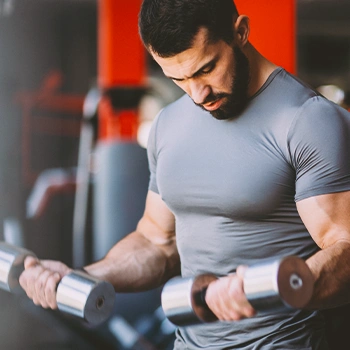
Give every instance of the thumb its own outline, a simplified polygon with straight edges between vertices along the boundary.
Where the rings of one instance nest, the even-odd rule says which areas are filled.
[[[34,267],[39,264],[40,264],[40,261],[35,257],[31,256],[27,256],[24,261],[24,268],[27,269]]]
[[[244,278],[245,273],[248,268],[248,266],[246,265],[241,265],[237,267],[236,272],[237,276],[241,279],[243,280]]]

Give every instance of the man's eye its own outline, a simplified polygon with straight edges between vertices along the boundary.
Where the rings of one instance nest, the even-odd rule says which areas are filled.
[[[214,66],[211,66],[207,68],[203,70],[202,69],[202,74],[208,74],[212,72],[214,68]]]

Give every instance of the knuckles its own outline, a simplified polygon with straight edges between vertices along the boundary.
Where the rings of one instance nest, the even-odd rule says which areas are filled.
[[[46,269],[41,265],[37,264],[35,265],[27,266],[26,270],[20,275],[19,279],[19,283],[22,288],[26,293],[28,297],[32,300],[35,305],[45,308],[57,309],[56,296],[56,287],[59,280],[57,273],[48,269]],[[31,261],[27,264],[30,265]]]
[[[211,283],[208,287],[206,297],[206,302],[213,313],[217,316],[219,320],[226,321],[238,321],[247,317],[251,317],[255,315],[255,310],[250,305],[246,298],[243,288],[243,281],[238,275],[231,275],[222,278]]]

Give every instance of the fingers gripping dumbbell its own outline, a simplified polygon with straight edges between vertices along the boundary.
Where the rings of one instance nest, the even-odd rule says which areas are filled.
[[[113,309],[115,298],[115,292],[113,287],[110,283],[99,280],[81,271],[73,271],[63,277],[56,289],[56,298],[58,310],[80,317],[92,325],[96,325],[105,321],[110,315]],[[0,242],[0,288],[13,293],[18,293],[21,289],[19,283],[19,277],[24,270],[24,261],[27,256],[32,256],[36,257],[34,253],[28,250],[2,242]]]
[[[313,291],[313,277],[306,263],[300,258],[293,256],[289,256],[283,258],[251,266],[245,271],[243,284],[246,297],[256,311],[263,313],[289,308],[300,309],[306,306],[311,298]],[[171,322],[179,326],[185,326],[192,325],[204,322],[213,322],[218,320],[214,314],[208,307],[205,301],[205,293],[209,284],[218,278],[211,274],[204,274],[199,276],[191,278],[184,278],[176,277],[167,282],[164,287],[161,296],[164,313]]]

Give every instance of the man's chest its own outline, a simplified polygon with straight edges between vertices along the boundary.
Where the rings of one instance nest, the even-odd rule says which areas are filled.
[[[287,203],[294,203],[295,183],[295,173],[273,138],[268,136],[247,130],[243,134],[241,129],[230,128],[223,130],[209,130],[194,132],[190,130],[182,133],[177,138],[164,142],[158,153],[157,168],[157,181],[161,195],[167,204],[174,213],[181,211],[201,211],[205,210],[208,214],[229,216],[228,217],[264,216],[268,215]]]

